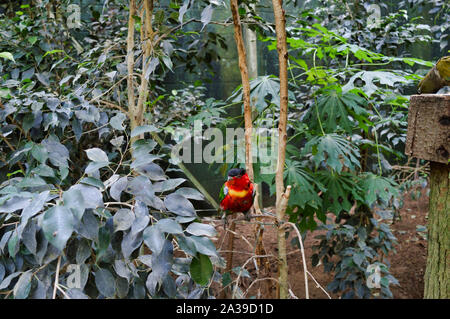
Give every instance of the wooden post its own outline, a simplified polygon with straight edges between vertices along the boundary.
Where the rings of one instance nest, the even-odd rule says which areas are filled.
[[[408,119],[408,129],[405,152],[407,155],[430,161],[430,190],[428,224],[428,252],[425,276],[425,282],[424,299],[448,299],[450,295],[450,255],[449,251],[450,245],[450,167],[449,163],[450,143],[450,95],[423,94],[411,96]]]

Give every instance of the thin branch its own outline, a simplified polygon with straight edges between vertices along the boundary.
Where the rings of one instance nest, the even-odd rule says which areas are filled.
[[[88,131],[82,132],[80,136],[82,136],[96,131],[101,129],[101,128],[105,127],[109,125],[109,123],[107,123],[103,125],[95,128]],[[66,141],[76,137],[76,135],[72,135],[74,136],[71,136],[63,140],[61,143],[65,143]]]
[[[52,299],[56,299],[56,293],[58,285],[59,279],[60,266],[61,260],[61,256],[59,256],[58,259],[56,271],[56,273],[54,287]]]
[[[313,280],[316,284],[316,287],[321,289],[327,296],[330,299],[332,299],[330,295],[328,293],[317,281],[312,274],[308,271],[307,272],[307,273]]]
[[[134,208],[134,206],[130,204],[122,202],[107,202],[103,204],[107,206],[112,205],[120,205],[127,206],[132,209]]]
[[[258,278],[252,281],[248,288],[246,290],[243,295],[243,299],[246,296],[250,289],[255,283],[267,280],[275,281],[278,285],[278,281],[279,282],[277,278],[270,277],[266,277],[264,278]]]
[[[101,97],[104,96],[110,92],[110,91],[124,80],[128,78],[128,76],[125,76],[119,80],[115,83],[107,90],[101,94],[97,96],[96,96],[90,100],[89,101],[89,102],[93,102],[97,100]],[[135,75],[137,74],[132,74]]]
[[[62,288],[58,285],[56,286],[58,290],[62,292],[62,293],[67,299],[71,299]]]
[[[99,100],[98,102],[107,106],[118,109],[119,110],[125,114],[126,116],[127,112],[127,111],[120,106],[116,104],[106,101],[102,100]]]
[[[309,290],[307,272],[308,272],[307,269],[306,259],[304,249],[302,237],[297,227],[294,223],[288,222],[287,225],[289,225],[296,231],[300,244],[302,258],[304,271],[305,285],[305,291],[306,299],[309,299]]]
[[[241,237],[250,247],[253,252],[254,248],[253,246],[243,235],[239,234],[236,232],[229,229],[225,229],[225,232],[229,232],[234,235]]]
[[[254,255],[252,256],[246,260],[246,262],[242,265],[237,278],[235,281],[236,282],[233,291],[231,298],[234,299],[235,296],[237,291],[238,285],[241,275],[243,271],[242,271],[249,262],[256,258],[263,258],[273,256],[271,255]]]

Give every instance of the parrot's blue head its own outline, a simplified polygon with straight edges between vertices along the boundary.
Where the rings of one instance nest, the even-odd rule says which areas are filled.
[[[228,180],[232,179],[233,178],[239,178],[246,174],[246,170],[243,168],[233,168],[228,171]]]

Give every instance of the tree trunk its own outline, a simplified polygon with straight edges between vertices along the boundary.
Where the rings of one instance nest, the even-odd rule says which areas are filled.
[[[288,192],[284,193],[284,175],[285,155],[287,139],[287,120],[288,98],[288,87],[287,64],[288,55],[286,37],[286,25],[285,12],[282,6],[282,0],[272,0],[275,20],[277,43],[277,48],[279,60],[280,96],[280,111],[278,131],[279,135],[278,154],[277,168],[275,177],[276,187],[276,212],[278,223],[277,241],[278,245],[279,273],[278,291],[280,299],[287,299],[289,295],[288,292],[288,269],[286,253],[286,247],[285,230],[283,225],[287,203],[289,196]]]
[[[139,125],[136,122],[134,117],[135,111],[135,106],[134,83],[134,39],[135,21],[133,17],[136,13],[135,6],[135,0],[130,0],[129,7],[128,31],[127,38],[127,54],[126,58],[128,75],[127,80],[128,109],[128,117],[129,115],[131,129],[133,129]]]
[[[428,225],[428,253],[425,277],[425,285],[424,298],[429,299],[448,299],[450,296],[450,282],[449,278],[450,262],[449,247],[450,249],[450,184],[450,165],[436,162],[430,162],[431,169],[430,178],[430,190]]]

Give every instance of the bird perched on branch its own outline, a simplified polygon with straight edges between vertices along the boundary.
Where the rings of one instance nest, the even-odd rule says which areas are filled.
[[[446,86],[450,86],[450,56],[445,56],[438,60],[436,64],[419,83],[418,92],[419,94],[426,93],[446,93],[443,91],[439,91]]]
[[[234,168],[228,171],[228,178],[222,187],[219,197],[221,210],[225,211],[224,218],[228,214],[233,213],[242,212],[247,219],[250,208],[252,207],[255,195],[254,186],[247,174],[245,169],[241,168]]]

